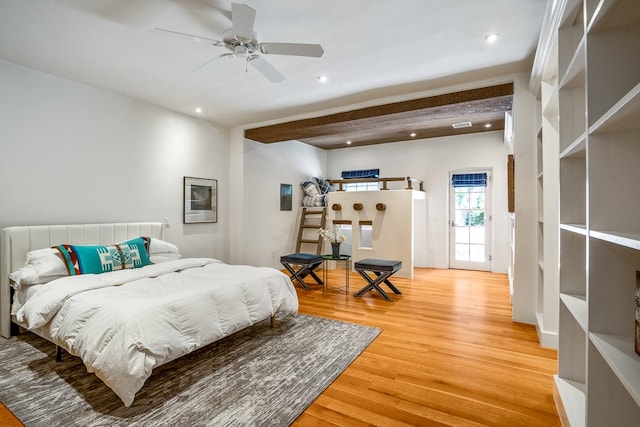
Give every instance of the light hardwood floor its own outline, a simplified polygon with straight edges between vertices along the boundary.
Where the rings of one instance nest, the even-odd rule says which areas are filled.
[[[534,326],[512,322],[507,275],[457,270],[415,269],[413,280],[397,278],[392,280],[404,295],[392,295],[394,302],[387,302],[372,291],[359,299],[352,295],[366,283],[356,273],[351,274],[350,294],[340,291],[324,292],[318,284],[308,291],[297,288],[302,313],[378,327],[383,331],[376,339],[296,421],[294,426],[408,426],[552,426],[561,424],[552,398],[553,376],[557,370],[557,352],[539,346]],[[329,271],[329,282],[332,287],[344,281],[344,270]]]

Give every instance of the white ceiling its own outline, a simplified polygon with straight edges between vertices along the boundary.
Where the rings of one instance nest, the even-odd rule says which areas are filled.
[[[538,39],[547,0],[244,0],[257,11],[255,29],[260,42],[320,43],[326,52],[321,58],[268,55],[265,59],[287,77],[282,83],[271,83],[251,66],[245,71],[245,63],[239,58],[219,64],[205,72],[192,73],[195,68],[225,52],[224,48],[184,38],[165,36],[151,30],[158,27],[220,40],[223,31],[231,26],[231,0],[0,0],[0,59],[69,79],[123,94],[191,115],[201,106],[205,119],[231,126],[267,121],[354,104],[372,99],[430,89],[436,81],[457,79],[461,84],[482,77],[498,76],[529,69]],[[484,40],[485,35],[494,31],[502,36],[490,46]],[[329,80],[321,85],[316,78],[325,73]]]

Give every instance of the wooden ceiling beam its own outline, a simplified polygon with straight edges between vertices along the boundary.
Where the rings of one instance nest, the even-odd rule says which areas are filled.
[[[264,143],[272,143],[284,141],[297,140],[307,142],[313,145],[322,146],[321,144],[314,144],[310,141],[315,138],[335,136],[352,132],[358,129],[376,128],[379,134],[383,134],[385,126],[409,126],[424,122],[430,117],[441,119],[443,115],[457,120],[463,114],[467,103],[473,112],[486,113],[490,110],[505,111],[505,102],[510,110],[513,91],[513,83],[508,83],[488,87],[463,91],[365,108],[313,118],[293,121],[284,123],[245,130],[245,138]]]

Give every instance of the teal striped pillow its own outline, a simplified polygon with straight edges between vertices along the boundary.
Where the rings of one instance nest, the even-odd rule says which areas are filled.
[[[93,246],[63,245],[59,245],[55,247],[60,253],[66,265],[69,275],[88,274],[97,274],[125,269],[129,269],[142,267],[151,264],[148,253],[150,238],[146,237],[140,237],[124,242],[109,246],[91,245]]]

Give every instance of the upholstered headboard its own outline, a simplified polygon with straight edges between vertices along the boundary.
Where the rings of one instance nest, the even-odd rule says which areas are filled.
[[[24,264],[27,252],[37,249],[45,248],[64,243],[80,245],[108,245],[141,236],[146,236],[164,239],[165,224],[159,222],[141,222],[133,223],[58,225],[22,226],[10,227],[0,230],[0,335],[6,338],[10,338],[10,326],[11,322],[10,309],[11,304],[10,295],[9,274]]]

